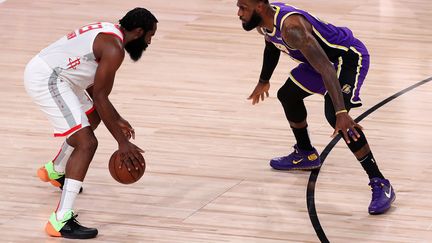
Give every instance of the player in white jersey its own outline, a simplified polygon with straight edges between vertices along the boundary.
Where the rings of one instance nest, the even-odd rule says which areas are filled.
[[[122,62],[127,51],[133,61],[138,61],[149,44],[157,29],[157,20],[153,14],[144,8],[136,8],[128,12],[119,22],[119,25],[103,22],[95,23],[84,26],[68,34],[41,51],[26,66],[24,77],[25,89],[35,102],[47,116],[54,128],[54,136],[66,138],[57,156],[38,170],[38,176],[43,180],[63,189],[61,198],[57,209],[51,216],[45,228],[46,232],[52,236],[71,238],[94,238],[98,233],[97,229],[81,226],[77,221],[72,209],[76,196],[80,192],[83,180],[96,150],[98,143],[93,131],[102,120],[118,143],[120,156],[129,170],[137,170],[144,165],[143,151],[128,140],[135,137],[134,130],[128,122],[120,116],[108,98],[113,86],[115,74]]]

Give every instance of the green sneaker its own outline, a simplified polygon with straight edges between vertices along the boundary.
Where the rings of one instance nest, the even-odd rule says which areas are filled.
[[[40,179],[45,182],[50,182],[53,186],[62,188],[64,183],[64,173],[59,173],[54,170],[54,166],[52,161],[48,161],[45,165],[38,169],[37,174]]]
[[[54,186],[60,188],[62,191],[63,187],[65,178],[65,174],[57,172],[54,170],[54,166],[52,161],[48,161],[45,165],[38,169],[37,174],[40,179],[41,180],[45,182],[49,182]],[[79,194],[80,193],[81,193],[83,189],[81,186]]]
[[[45,230],[48,235],[55,237],[61,237],[73,239],[87,239],[94,238],[98,235],[98,230],[94,228],[88,228],[81,225],[79,223],[76,219],[77,217],[72,210],[69,210],[64,216],[62,220],[57,220],[55,212],[51,214],[50,218],[46,225]]]

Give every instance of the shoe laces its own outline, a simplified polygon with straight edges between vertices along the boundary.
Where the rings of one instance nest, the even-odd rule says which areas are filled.
[[[371,181],[369,184],[371,188],[372,194],[372,201],[375,201],[379,199],[382,193],[382,186],[381,182]]]
[[[296,145],[293,146],[294,152],[295,155],[299,155],[300,154],[298,149]]]
[[[77,220],[78,214],[76,214],[72,213],[72,217],[71,218],[64,221],[62,221],[64,222],[62,223],[67,222],[67,223],[70,227],[72,229],[76,229],[81,227],[81,226]]]
[[[303,157],[301,153],[300,153],[298,148],[296,147],[298,146],[293,146],[294,150],[294,159],[302,159]]]

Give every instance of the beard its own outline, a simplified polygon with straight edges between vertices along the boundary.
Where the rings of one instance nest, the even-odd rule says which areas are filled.
[[[262,17],[254,10],[252,15],[249,21],[242,24],[244,30],[249,31],[255,29],[262,21]]]
[[[131,59],[136,62],[137,61],[140,59],[143,53],[146,49],[148,46],[148,45],[145,40],[145,33],[143,36],[134,40],[129,42],[125,45],[125,49],[128,53]]]

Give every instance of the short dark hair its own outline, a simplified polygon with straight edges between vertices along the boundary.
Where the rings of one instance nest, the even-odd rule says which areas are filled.
[[[143,28],[144,31],[149,31],[153,29],[155,23],[158,23],[158,21],[154,15],[151,12],[144,8],[140,8],[138,7],[131,10],[123,17],[123,18],[119,20],[120,25],[125,29],[128,31],[131,31],[136,28]]]

